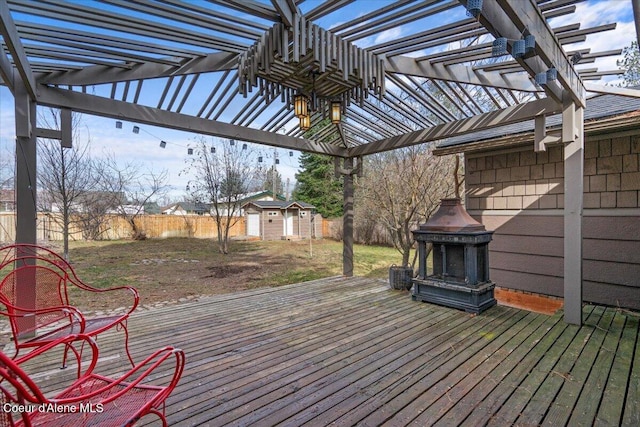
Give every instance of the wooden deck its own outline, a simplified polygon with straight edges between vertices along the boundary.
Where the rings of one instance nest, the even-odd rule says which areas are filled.
[[[216,426],[327,426],[483,425],[500,426],[570,425],[640,426],[640,347],[638,314],[596,306],[584,306],[585,324],[582,328],[565,324],[560,314],[551,316],[498,306],[476,316],[452,309],[412,301],[408,293],[390,290],[384,282],[362,278],[330,278],[307,283],[212,297],[137,313],[130,321],[132,351],[137,361],[154,348],[170,343],[186,350],[187,368],[179,386],[167,402],[168,421],[173,425]],[[121,334],[111,333],[98,340],[103,358],[98,370],[105,373],[126,366]],[[42,374],[55,384],[53,369]]]

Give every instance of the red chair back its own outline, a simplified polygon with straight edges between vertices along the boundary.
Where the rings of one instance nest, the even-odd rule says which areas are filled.
[[[7,274],[0,284],[0,303],[4,304],[15,336],[28,335],[37,330],[64,320],[67,322],[71,319],[69,313],[61,309],[42,311],[44,309],[54,309],[69,304],[66,286],[67,275],[48,267],[37,265],[25,265],[15,269]],[[14,316],[26,314],[27,310],[37,310],[41,311],[32,316],[19,318]]]
[[[37,407],[41,404],[47,401],[46,398],[39,388],[31,379],[11,358],[0,352],[0,401],[3,410],[0,413],[0,422],[2,426],[7,425],[11,426],[15,425],[18,420],[22,420],[24,426],[30,426],[32,425],[29,419],[29,413],[37,411]],[[16,409],[14,412],[6,409]]]

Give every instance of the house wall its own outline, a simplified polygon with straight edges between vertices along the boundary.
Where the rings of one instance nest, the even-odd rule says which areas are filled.
[[[301,210],[303,211],[297,212],[294,227],[295,227],[294,232],[302,238],[309,238],[311,235],[311,212],[308,210]]]
[[[280,240],[284,235],[284,212],[280,209],[267,209],[261,210],[254,207],[247,207],[247,213],[260,213],[260,217],[261,237],[265,240]],[[310,226],[311,212],[305,209],[306,215],[300,216],[298,209],[292,209],[288,211],[293,214],[293,229],[292,236],[299,236],[303,238],[309,238],[311,225]],[[318,231],[319,237],[323,237]]]
[[[278,240],[282,237],[284,228],[283,223],[284,218],[280,210],[281,209],[266,209],[262,211],[261,219],[262,223],[261,225],[263,228],[263,240]]]
[[[469,212],[491,230],[495,230],[494,239],[490,246],[491,279],[501,287],[556,296],[563,296],[563,236],[564,176],[563,151],[561,146],[549,148],[546,152],[536,153],[530,148],[487,152],[465,156],[466,176],[466,205]],[[588,137],[585,143],[583,234],[583,299],[591,302],[640,309],[640,129],[634,133]]]

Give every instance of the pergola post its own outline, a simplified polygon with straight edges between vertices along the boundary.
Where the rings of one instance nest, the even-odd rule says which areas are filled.
[[[36,228],[37,221],[36,202],[36,104],[28,93],[24,85],[20,83],[16,84],[15,97],[16,143],[16,180],[15,184],[16,200],[16,243],[22,243],[35,244],[37,239]],[[27,275],[23,272],[17,276],[17,287],[20,291],[16,292],[17,305],[28,308],[35,308],[36,295],[34,271]],[[32,329],[35,325],[35,317],[24,317],[18,324],[19,330]]]
[[[584,161],[584,136],[583,109],[577,106],[565,96],[563,112],[562,139],[565,144],[564,149],[564,318],[565,322],[578,325],[582,324],[582,229],[583,191]]]
[[[15,183],[17,216],[16,237],[16,243],[36,243],[36,105],[25,89],[24,85],[17,84],[15,94],[16,145],[16,185]]]
[[[344,164],[343,183],[343,275],[346,277],[353,277],[353,246],[354,242],[353,219],[354,213],[353,206],[354,196],[353,171],[353,158],[349,157],[344,159]]]

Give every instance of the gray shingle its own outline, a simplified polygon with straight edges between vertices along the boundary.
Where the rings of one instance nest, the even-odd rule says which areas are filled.
[[[634,111],[640,111],[640,99],[615,95],[600,95],[587,99],[584,121],[603,119],[616,116]],[[507,125],[447,139],[440,141],[436,144],[438,148],[448,147],[486,140],[488,140],[521,133],[532,132],[534,129],[534,120],[528,120],[523,122]],[[548,116],[546,121],[547,127],[561,126],[562,120],[561,113],[553,116]]]

